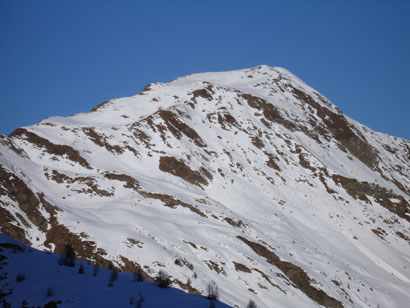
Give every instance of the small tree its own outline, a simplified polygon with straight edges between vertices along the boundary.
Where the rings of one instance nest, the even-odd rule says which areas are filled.
[[[213,281],[209,283],[207,287],[207,298],[210,300],[218,300],[219,297],[219,293],[218,288],[215,282]]]
[[[78,270],[79,275],[80,274],[84,274],[85,272],[83,265],[81,264]]]
[[[3,298],[2,303],[2,308],[11,308],[11,304],[6,301],[7,300]]]
[[[16,277],[16,282],[21,282],[21,281],[25,280],[25,274],[23,273],[19,273]]]
[[[74,258],[75,260],[75,251],[73,247],[70,243],[67,243],[65,246],[63,255],[61,255],[61,256],[58,263],[60,264],[58,265],[63,265],[71,267],[74,267],[75,265]]]
[[[140,269],[142,268],[138,268],[137,273],[137,282],[141,282],[144,281],[144,274],[142,270]]]
[[[134,305],[134,298],[135,297],[131,296],[129,301],[129,305]]]
[[[64,255],[68,258],[72,260],[76,259],[75,258],[75,251],[72,245],[70,244],[72,243],[67,243],[65,246]]]
[[[247,308],[257,308],[257,306],[253,300],[250,300],[247,306]]]
[[[99,268],[98,269],[97,265],[94,265],[93,268],[93,276],[97,276]]]
[[[141,269],[139,267],[138,270],[135,272],[133,272],[133,282],[140,282],[144,281],[143,273]]]
[[[28,302],[25,300],[23,300],[21,308],[30,308],[28,306]]]
[[[58,308],[57,303],[56,301],[51,301],[47,303],[43,308]]]
[[[145,300],[142,294],[140,292],[138,301],[136,301],[135,307],[138,308],[142,308],[144,300]]]
[[[46,296],[49,297],[53,295],[54,295],[54,290],[53,289],[49,287],[46,292]]]
[[[161,270],[160,270],[157,275],[155,279],[157,285],[162,288],[168,288],[171,283],[171,281],[167,273]]]
[[[112,269],[109,280],[108,286],[111,287],[113,286],[114,280],[115,282],[118,278],[118,272],[114,269]]]

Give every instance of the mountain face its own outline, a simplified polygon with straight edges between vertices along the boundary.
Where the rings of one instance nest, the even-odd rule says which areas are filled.
[[[323,96],[285,69],[260,66],[240,71],[196,74],[178,78],[169,83],[152,83],[136,96],[106,101],[87,113],[66,117],[51,117],[32,126],[18,129],[8,136],[0,136],[0,224],[2,232],[35,248],[61,253],[67,241],[72,243],[80,259],[106,266],[111,262],[119,269],[127,271],[143,270],[147,277],[154,277],[159,270],[164,270],[172,277],[174,286],[192,293],[206,294],[208,284],[214,281],[218,287],[221,301],[235,307],[244,307],[251,298],[260,307],[404,307],[408,301],[408,287],[410,283],[410,141],[375,132],[349,118]]]

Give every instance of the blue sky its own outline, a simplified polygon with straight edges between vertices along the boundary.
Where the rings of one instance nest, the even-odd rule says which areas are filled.
[[[62,116],[88,111],[100,102],[111,98],[135,95],[148,83],[156,81],[166,82],[178,76],[197,72],[230,70],[252,67],[262,64],[285,67],[326,96],[349,116],[375,130],[410,139],[410,1],[321,0],[245,1],[222,0],[216,1],[150,1],[58,0],[42,1],[0,0],[0,133],[7,134],[18,127],[32,124],[49,116]]]

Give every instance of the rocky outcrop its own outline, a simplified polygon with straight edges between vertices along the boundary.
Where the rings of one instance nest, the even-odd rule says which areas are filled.
[[[161,171],[169,173],[173,175],[181,178],[188,182],[197,186],[201,187],[201,185],[208,185],[208,181],[206,179],[201,173],[201,172],[190,169],[183,161],[174,157],[162,156],[161,155],[159,163],[159,168]]]
[[[319,304],[325,307],[330,308],[342,308],[343,306],[341,302],[332,297],[328,295],[322,290],[316,288],[312,285],[313,281],[307,274],[304,270],[292,263],[285,261],[281,260],[276,254],[259,243],[253,242],[239,235],[238,238],[250,247],[254,252],[263,257],[271,264],[279,268],[293,284],[310,298]]]
[[[27,141],[31,143],[37,147],[45,150],[49,154],[61,157],[66,156],[72,161],[78,163],[82,166],[88,169],[91,169],[91,167],[87,161],[80,155],[78,151],[67,145],[61,145],[55,144],[51,142],[47,139],[39,136],[32,132],[31,132],[24,128],[18,128],[8,136],[11,137],[20,138]]]

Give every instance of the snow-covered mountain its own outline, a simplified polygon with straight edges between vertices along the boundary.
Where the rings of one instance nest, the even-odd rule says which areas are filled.
[[[125,272],[140,268],[152,278],[163,268],[172,276],[174,286],[193,293],[206,293],[208,283],[214,280],[220,291],[220,299],[231,306],[244,307],[251,298],[260,307],[404,307],[409,300],[410,270],[410,141],[375,132],[346,116],[322,95],[283,68],[259,67],[229,72],[196,74],[178,78],[169,83],[152,83],[136,96],[106,101],[87,113],[65,117],[51,117],[32,126],[17,129],[7,137],[0,135],[0,231],[35,248],[61,253],[66,242],[72,242],[80,259],[106,266],[110,261]]]

